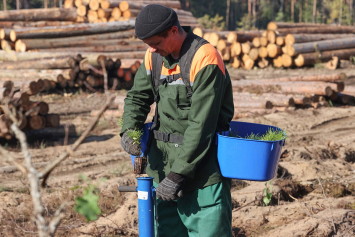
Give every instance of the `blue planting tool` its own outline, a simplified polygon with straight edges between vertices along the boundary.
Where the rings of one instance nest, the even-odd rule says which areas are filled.
[[[142,177],[137,179],[138,187],[132,186],[119,186],[118,189],[121,192],[138,192],[138,210],[139,232],[139,237],[154,237],[155,232],[154,227],[154,206],[156,207],[155,187],[153,185],[153,177]]]

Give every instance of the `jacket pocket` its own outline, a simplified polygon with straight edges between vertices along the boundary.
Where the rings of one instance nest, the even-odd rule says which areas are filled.
[[[178,90],[177,103],[177,111],[179,118],[183,120],[187,120],[188,119],[188,115],[190,111],[191,106],[191,102],[190,98],[187,98],[187,90],[185,86],[179,86]]]

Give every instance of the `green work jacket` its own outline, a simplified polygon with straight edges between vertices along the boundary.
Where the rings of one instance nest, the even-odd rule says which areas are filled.
[[[228,130],[234,111],[232,88],[230,78],[223,61],[216,49],[208,43],[198,49],[192,61],[190,73],[190,83],[192,87],[193,94],[191,98],[187,98],[187,91],[186,87],[181,79],[159,86],[159,93],[158,110],[159,118],[157,127],[158,131],[180,135],[184,136],[183,142],[179,144],[170,143],[153,139],[148,157],[148,164],[146,171],[149,176],[154,177],[154,181],[158,183],[171,171],[182,175],[186,177],[185,189],[193,189],[205,187],[222,181],[217,158],[216,132]],[[143,63],[135,75],[133,88],[126,95],[125,102],[121,135],[128,129],[141,128],[150,110],[150,105],[154,104],[154,97],[155,93],[152,81],[152,54],[147,50]],[[163,59],[162,75],[180,74],[179,60],[175,60],[169,55]]]

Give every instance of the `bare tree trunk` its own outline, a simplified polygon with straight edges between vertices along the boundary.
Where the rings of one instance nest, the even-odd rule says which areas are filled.
[[[303,3],[302,5],[303,1],[304,0],[300,0],[299,7],[299,20],[300,24],[302,21],[302,13]]]
[[[253,9],[252,7],[253,11],[252,9],[253,21],[253,25],[255,29],[256,19],[256,0],[253,0]]]
[[[253,0],[248,0],[248,14],[250,20],[251,12],[251,1]]]
[[[315,23],[316,21],[316,12],[317,0],[313,0],[313,16],[312,23]]]
[[[20,8],[20,4],[19,0],[16,0],[16,9],[19,10]]]
[[[48,1],[46,0],[44,0],[44,8],[47,9],[48,7]]]
[[[343,2],[344,1],[340,0],[340,4],[339,15],[339,25],[342,25],[342,6]]]
[[[229,30],[229,26],[230,12],[230,6],[231,0],[227,0],[226,16],[226,29]]]
[[[324,0],[320,0],[320,4],[322,7],[322,23],[324,24],[326,20],[325,11]]]
[[[308,23],[308,10],[307,12],[308,6],[308,0],[305,0],[305,23]]]
[[[291,0],[291,19],[293,23],[294,21],[294,8],[295,0]]]
[[[7,9],[6,0],[3,0],[4,11],[8,10]]]

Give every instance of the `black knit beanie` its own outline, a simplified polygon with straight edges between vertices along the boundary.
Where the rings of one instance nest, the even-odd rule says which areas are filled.
[[[135,32],[138,38],[142,40],[146,39],[155,35],[163,31],[172,27],[178,20],[177,14],[173,9],[160,5],[154,4],[150,4],[143,8],[136,18],[135,25]]]

